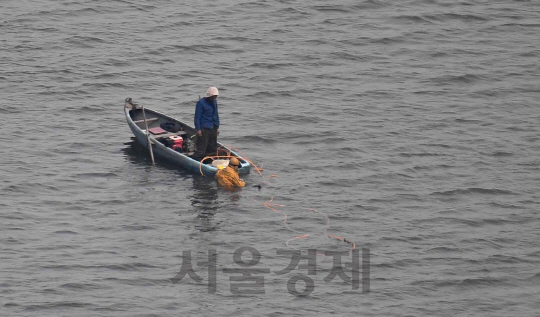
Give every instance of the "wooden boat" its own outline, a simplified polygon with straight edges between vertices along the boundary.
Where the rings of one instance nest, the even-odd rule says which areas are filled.
[[[144,107],[144,116],[142,107],[132,102],[132,98],[126,98],[124,110],[128,125],[138,141],[145,147],[148,148],[148,138],[152,146],[152,151],[155,156],[165,159],[179,166],[192,172],[209,176],[215,175],[219,168],[211,163],[215,160],[209,157],[202,162],[192,158],[193,152],[182,149],[174,149],[168,145],[170,137],[181,137],[187,143],[195,143],[196,135],[195,129],[176,119],[148,108]],[[211,155],[228,156],[234,156],[238,158],[241,164],[238,170],[239,174],[247,174],[250,170],[251,164],[237,153],[218,142],[218,152]],[[164,131],[159,127],[166,122],[178,123],[181,129],[177,132],[172,132]],[[146,128],[144,117],[145,117],[149,132],[149,138],[147,137]],[[216,161],[223,158],[217,156]],[[222,164],[227,162],[221,162]]]

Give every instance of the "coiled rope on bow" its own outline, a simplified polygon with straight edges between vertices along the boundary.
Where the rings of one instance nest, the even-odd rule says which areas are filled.
[[[264,177],[262,173],[263,169],[261,169],[254,163],[243,155],[237,148],[225,145],[221,145],[216,151],[216,155],[205,156],[204,158],[200,160],[199,165],[199,169],[200,173],[204,176],[205,175],[202,170],[203,162],[208,159],[212,159],[213,160],[222,158],[229,159],[232,157],[238,157],[243,160],[251,164],[258,173],[264,180]],[[227,155],[219,155],[219,151],[223,149],[226,151]],[[238,156],[234,155],[230,155],[232,154],[232,150],[230,149],[234,149],[239,155]]]

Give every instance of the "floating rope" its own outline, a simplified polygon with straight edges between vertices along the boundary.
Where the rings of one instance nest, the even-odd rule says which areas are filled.
[[[205,175],[202,170],[203,162],[207,159],[218,159],[223,158],[230,159],[232,156],[232,150],[239,154],[242,159],[250,163],[264,180],[265,178],[262,173],[263,169],[260,168],[254,163],[243,155],[239,149],[228,145],[221,145],[216,151],[216,155],[206,156],[200,161],[199,168],[201,175]],[[262,203],[263,206],[277,213],[282,213],[284,218],[283,223],[286,228],[291,231],[300,234],[286,241],[286,245],[291,248],[294,248],[289,245],[290,241],[309,238],[310,234],[292,229],[288,223],[288,214],[277,208],[284,207],[284,205],[274,203],[274,196],[268,201]],[[330,221],[327,214],[312,208],[305,208],[306,210],[325,215],[326,223],[323,233],[327,238],[337,240],[351,245],[351,251],[356,250],[356,243],[353,242],[343,237],[337,236],[332,234],[328,234],[327,231],[330,226]],[[221,149],[226,151],[227,155],[219,155]],[[269,176],[270,177],[277,177],[276,173]],[[317,254],[321,256],[326,256],[323,254]],[[259,202],[254,199],[255,202],[260,203]]]
[[[310,234],[303,232],[298,231],[291,228],[288,223],[288,215],[282,210],[277,209],[276,207],[284,207],[284,205],[278,204],[273,203],[274,198],[273,197],[268,201],[261,204],[276,213],[282,213],[284,217],[284,226],[291,231],[300,234],[286,241],[286,245],[291,248],[294,248],[289,245],[290,241],[301,239],[309,238]],[[356,248],[356,243],[353,242],[345,238],[331,234],[328,234],[327,231],[330,226],[330,221],[328,215],[315,209],[311,208],[306,208],[306,210],[310,211],[324,215],[326,220],[326,224],[323,233],[326,237],[330,239],[334,239],[351,245],[351,250],[349,251],[354,251]],[[326,256],[323,254],[317,254],[321,256]]]

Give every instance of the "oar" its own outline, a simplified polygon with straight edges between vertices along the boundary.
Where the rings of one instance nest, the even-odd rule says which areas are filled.
[[[148,145],[152,161],[152,164],[155,165],[155,163],[152,146],[149,134],[148,126],[145,114],[144,105],[140,105],[142,106],[142,110],[145,126],[146,130],[147,140]]]

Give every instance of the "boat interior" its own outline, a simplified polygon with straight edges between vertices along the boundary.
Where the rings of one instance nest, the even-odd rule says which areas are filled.
[[[188,156],[193,156],[196,148],[196,131],[191,127],[181,122],[165,116],[148,109],[145,109],[146,123],[148,125],[148,129],[154,139],[178,152]],[[143,132],[146,132],[146,127],[142,109],[138,108],[134,110],[133,106],[129,113],[132,120]],[[204,160],[203,164],[210,164],[215,166],[218,164],[228,164],[228,160],[214,159],[209,158]],[[218,154],[225,156],[229,154],[227,150],[221,149]],[[241,163],[246,161],[240,159]],[[216,153],[212,153],[212,155],[216,155]]]
[[[192,128],[184,124],[183,123],[161,115],[151,110],[145,109],[146,122],[149,130],[152,134],[154,138],[158,139],[162,139],[171,136],[187,135],[189,137],[195,135],[195,130]],[[144,131],[146,130],[145,122],[143,114],[141,109],[134,110],[130,110],[129,112],[132,119],[136,125]],[[178,125],[176,127],[178,131],[172,133],[175,129],[162,131],[156,128],[162,129],[162,125],[168,123],[175,123]]]

